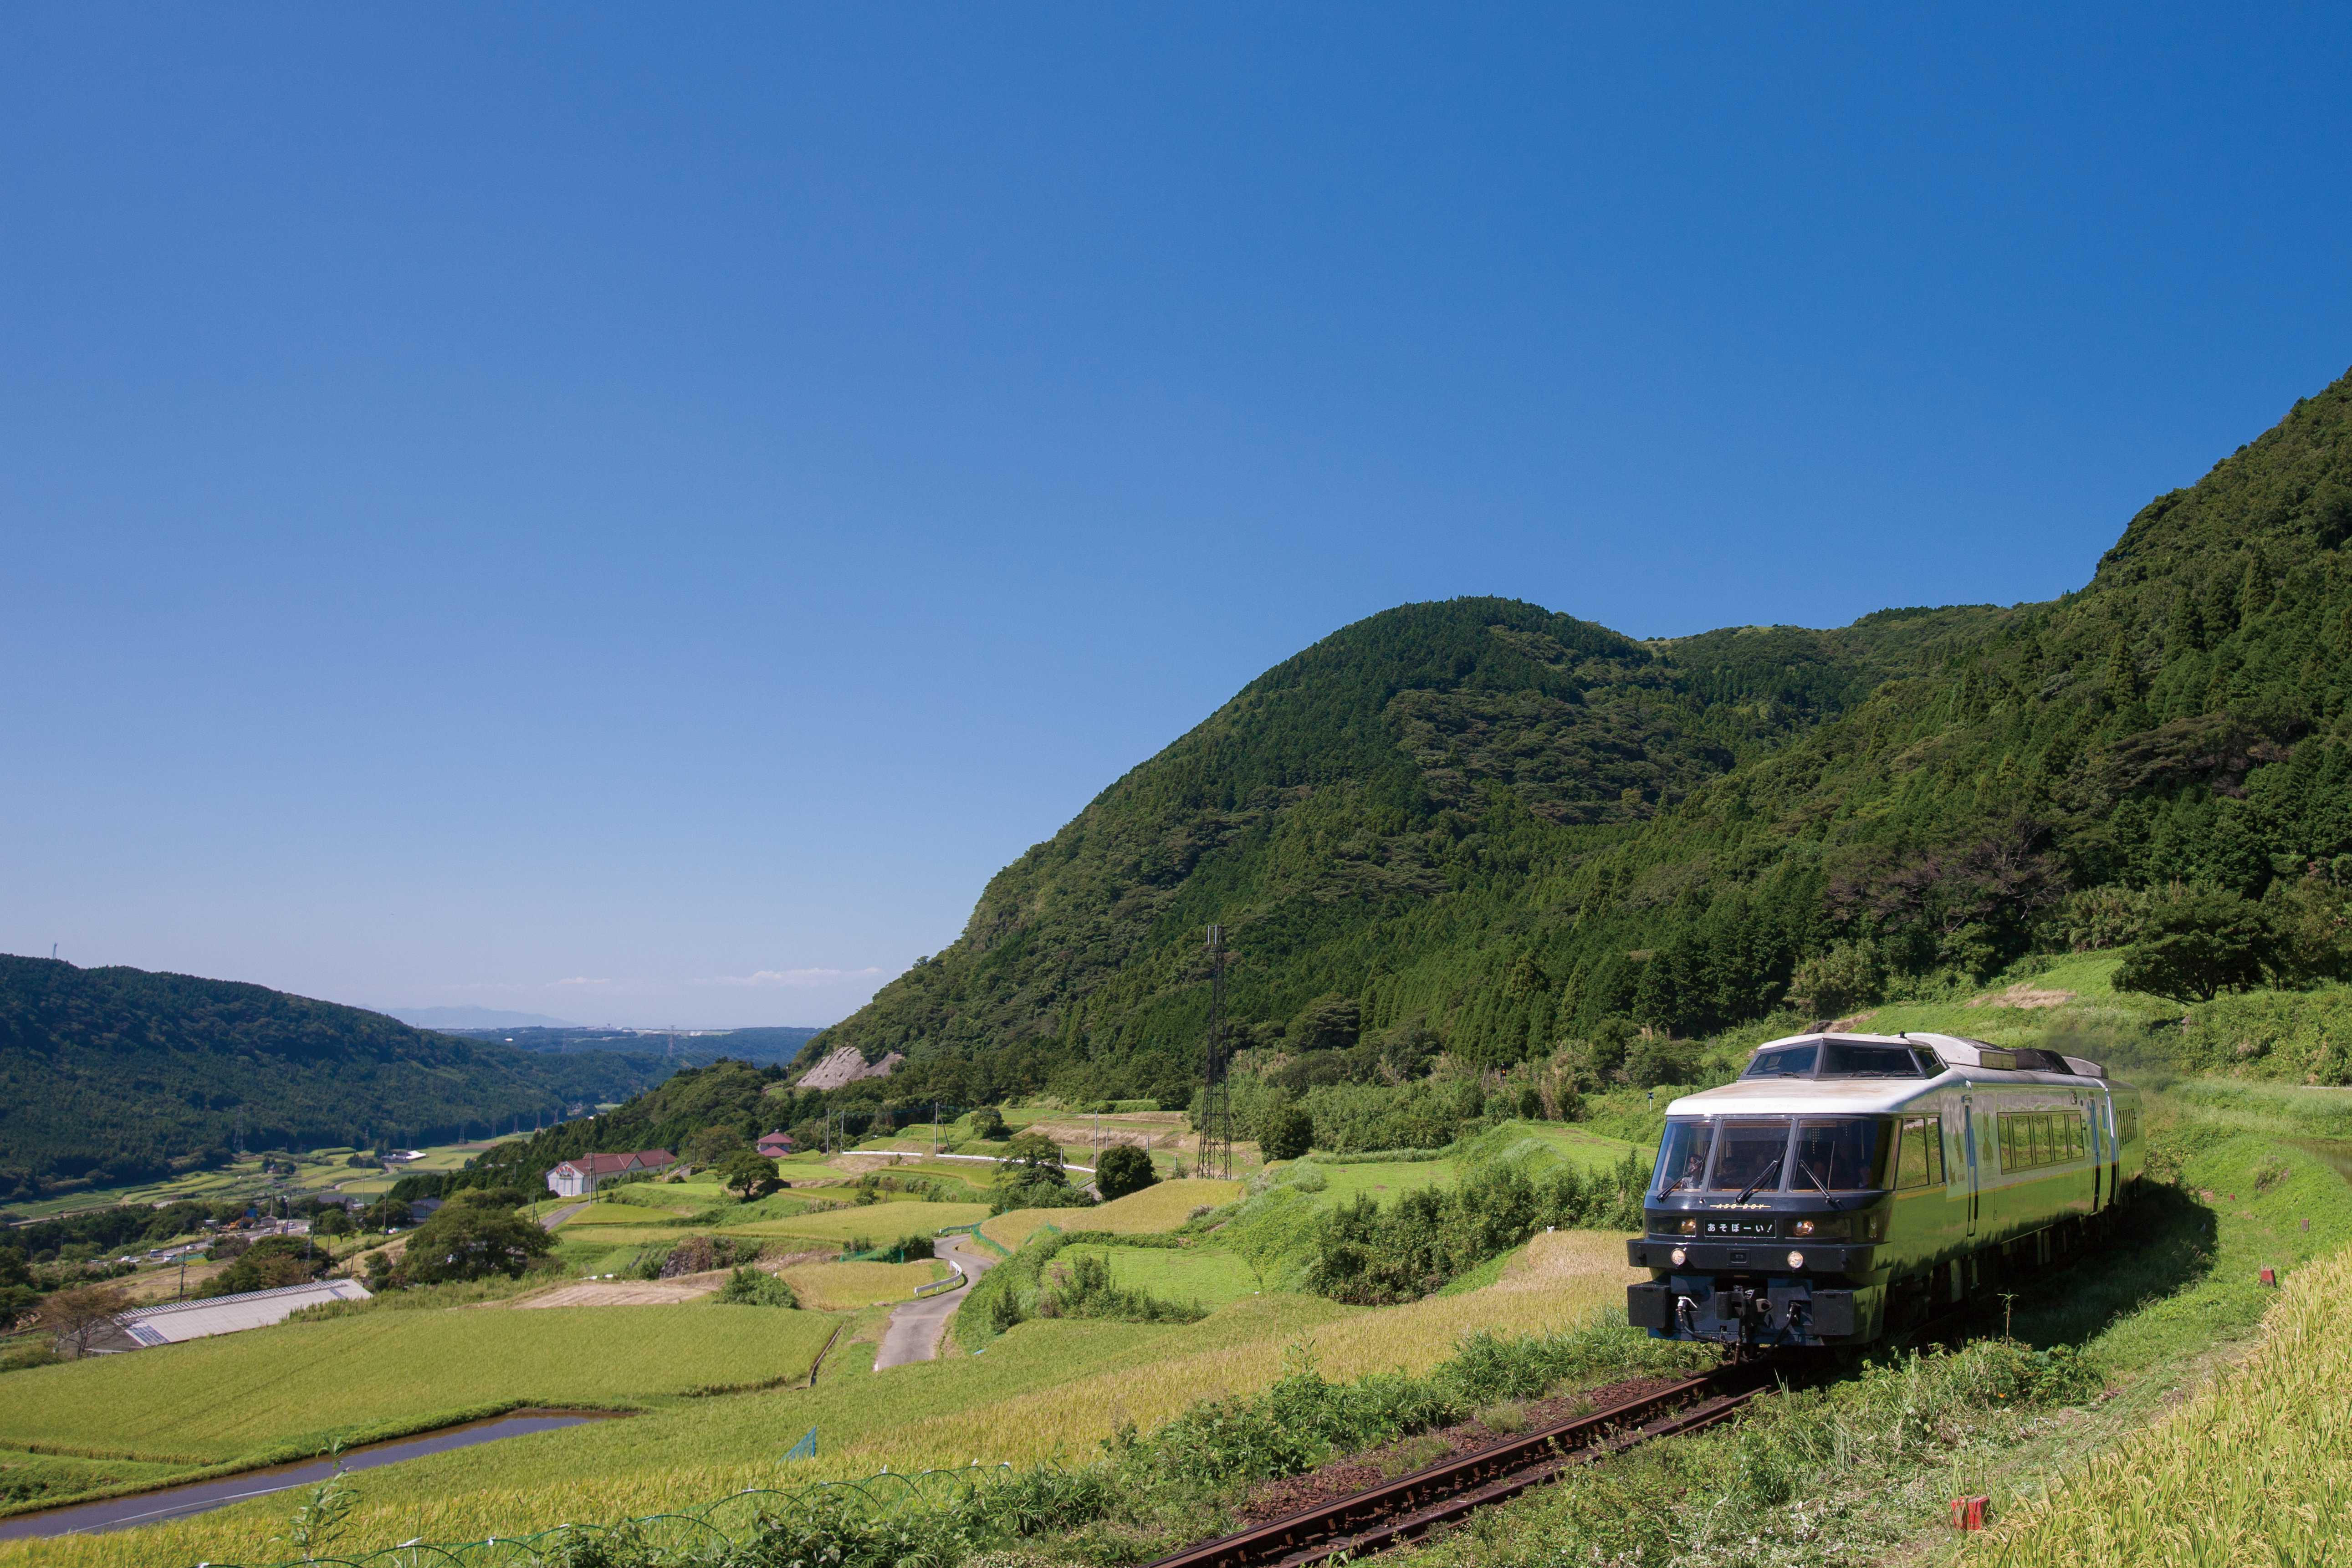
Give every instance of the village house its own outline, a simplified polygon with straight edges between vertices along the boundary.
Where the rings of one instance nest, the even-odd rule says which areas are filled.
[[[783,1157],[793,1152],[795,1148],[794,1141],[782,1131],[772,1131],[759,1140],[756,1145],[757,1152],[761,1155],[772,1159]]]
[[[659,1149],[622,1153],[595,1153],[562,1162],[547,1173],[547,1186],[556,1194],[569,1197],[588,1196],[600,1186],[614,1181],[651,1176],[677,1163],[675,1157],[666,1150]]]

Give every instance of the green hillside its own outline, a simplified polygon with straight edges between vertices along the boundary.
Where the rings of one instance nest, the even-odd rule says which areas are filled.
[[[1498,1066],[1583,1037],[1710,1033],[1782,1011],[1829,1016],[1879,998],[1972,986],[2029,952],[2136,944],[2149,989],[2309,981],[2342,972],[2338,885],[2351,880],[2352,805],[2342,733],[2352,649],[2352,384],[2337,382],[2188,489],[2160,496],[2132,520],[2087,586],[2048,605],[1882,612],[1835,632],[1745,627],[1648,645],[1521,602],[1480,598],[1400,607],[1343,629],[1266,674],[990,881],[961,938],[812,1043],[803,1060],[844,1044],[911,1058],[897,1079],[853,1092],[973,1101],[1021,1090],[1183,1099],[1197,1065],[1205,1007],[1201,928],[1222,921],[1234,952],[1229,1006],[1254,1041],[1302,1047],[1408,1040]]]
[[[240,1126],[247,1147],[298,1149],[356,1143],[368,1132],[384,1141],[428,1142],[516,1118],[559,1116],[573,1104],[621,1099],[660,1080],[668,1069],[656,1058],[596,1054],[538,1054],[417,1030],[378,1014],[239,984],[117,967],[83,969],[63,962],[0,955],[0,1199],[34,1194],[62,1181],[133,1182],[226,1156]]]

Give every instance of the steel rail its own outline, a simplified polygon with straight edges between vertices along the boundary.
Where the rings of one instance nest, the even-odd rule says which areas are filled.
[[[1754,1397],[1766,1375],[1751,1366],[1713,1372],[1473,1453],[1434,1463],[1392,1480],[1160,1558],[1148,1568],[1291,1568],[1334,1555],[1382,1550],[1548,1480],[1573,1466],[1606,1457],[1649,1440],[1696,1430],[1730,1417]]]

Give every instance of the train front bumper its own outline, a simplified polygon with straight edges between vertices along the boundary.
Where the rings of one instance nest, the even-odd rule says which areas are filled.
[[[1733,1279],[1692,1272],[1628,1288],[1628,1322],[1657,1338],[1698,1341],[1758,1347],[1835,1345],[1864,1342],[1878,1336],[1884,1307],[1885,1286],[1780,1275],[1749,1276]]]

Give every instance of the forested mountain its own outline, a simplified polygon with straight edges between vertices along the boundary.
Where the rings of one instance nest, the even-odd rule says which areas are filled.
[[[2352,660],[2352,382],[2337,382],[2205,476],[2143,508],[2084,588],[2047,605],[1883,612],[1835,632],[1745,627],[1648,645],[1524,603],[1488,598],[1404,606],[1349,626],[1273,669],[992,880],[961,939],[811,1044],[803,1063],[841,1044],[910,1057],[897,1077],[857,1092],[970,1102],[1020,1089],[1182,1099],[1197,1069],[1205,1010],[1202,928],[1221,921],[1234,953],[1229,1009],[1259,1042],[1310,1031],[1324,1044],[1411,1030],[1470,1059],[1504,1063],[1598,1029],[1714,1030],[1791,1006],[1827,1014],[1890,987],[1976,981],[2033,948],[2200,941],[2204,927],[2239,922],[2238,973],[2306,977],[2341,968],[2342,884],[2351,879],[2352,779],[2344,742]]]
[[[32,1194],[59,1180],[137,1181],[226,1155],[240,1128],[247,1147],[295,1149],[356,1143],[366,1134],[386,1142],[426,1142],[498,1123],[560,1116],[575,1104],[620,1100],[668,1076],[662,1060],[607,1054],[542,1055],[417,1030],[382,1015],[246,984],[119,967],[86,969],[52,960],[0,955],[0,1199]]]

